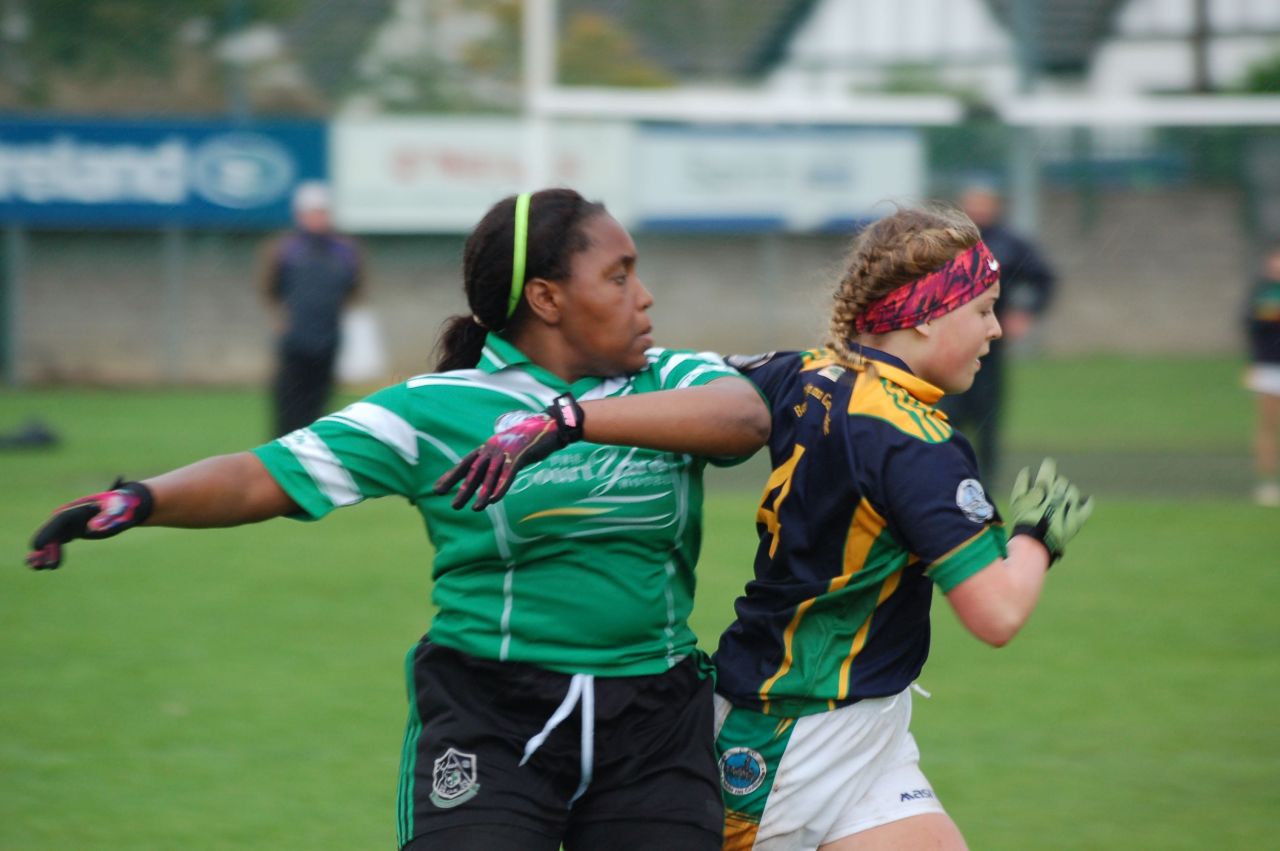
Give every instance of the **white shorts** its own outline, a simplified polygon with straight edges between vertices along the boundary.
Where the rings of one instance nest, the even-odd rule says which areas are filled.
[[[1244,382],[1247,389],[1257,393],[1275,396],[1280,396],[1280,365],[1267,363],[1251,365],[1246,373]]]
[[[945,812],[918,766],[919,752],[910,730],[911,696],[909,689],[894,697],[866,700],[831,711],[794,719],[781,718],[731,706],[723,697],[716,696],[717,747],[726,812],[724,851],[796,851],[810,849],[884,824],[918,815]]]

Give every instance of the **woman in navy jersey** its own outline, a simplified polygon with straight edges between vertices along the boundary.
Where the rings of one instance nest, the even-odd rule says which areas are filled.
[[[994,311],[999,292],[999,264],[980,240],[976,226],[958,210],[939,208],[901,210],[868,226],[855,240],[835,293],[828,346],[808,352],[775,353],[740,364],[768,400],[774,416],[769,448],[773,468],[756,517],[760,538],[753,579],[735,605],[737,619],[722,636],[716,655],[718,743],[726,811],[726,849],[964,848],[964,840],[918,767],[919,754],[909,728],[912,685],[928,656],[930,603],[936,584],[970,633],[997,647],[1013,638],[1036,605],[1048,570],[1093,508],[1046,460],[1034,478],[1025,469],[1016,480],[1008,522],[1003,521],[982,484],[973,450],[936,407],[943,395],[967,390],[1001,329]]]

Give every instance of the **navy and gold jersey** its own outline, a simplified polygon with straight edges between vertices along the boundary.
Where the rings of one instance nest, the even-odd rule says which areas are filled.
[[[913,375],[900,360],[867,348],[868,361],[855,365],[839,359],[831,350],[781,353],[737,365],[770,402],[773,420],[770,450],[772,469],[756,516],[759,538],[754,577],[735,604],[737,619],[722,636],[715,657],[719,691],[734,704],[789,718],[824,711],[862,699],[897,694],[917,678],[929,651],[931,593],[936,582],[945,593],[1006,553],[1006,538],[999,516],[980,483],[973,449],[934,406],[943,391]]]
[[[1265,278],[1258,281],[1251,294],[1247,318],[1247,326],[1249,346],[1249,357],[1252,362],[1263,364],[1280,364],[1280,280],[1270,280]]]

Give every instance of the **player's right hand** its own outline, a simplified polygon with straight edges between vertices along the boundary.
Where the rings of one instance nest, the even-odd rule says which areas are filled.
[[[1051,564],[1062,556],[1066,543],[1077,534],[1092,513],[1094,505],[1092,497],[1082,498],[1078,488],[1058,473],[1053,459],[1045,458],[1033,481],[1029,468],[1024,468],[1018,473],[1013,487],[1009,521],[1013,528],[1013,535],[1027,534],[1040,540],[1049,552]]]
[[[584,412],[571,394],[565,393],[555,398],[550,406],[540,413],[513,412],[499,419],[498,431],[481,446],[471,452],[435,482],[433,492],[443,496],[461,481],[461,485],[451,504],[454,509],[461,509],[474,494],[473,510],[479,511],[502,498],[520,470],[545,458],[555,451],[583,438]]]
[[[26,557],[27,566],[37,570],[57,569],[62,561],[62,545],[73,539],[101,539],[116,535],[145,521],[152,511],[153,501],[150,489],[138,482],[125,482],[117,479],[111,490],[83,497],[61,507],[36,531],[31,543],[32,550]]]

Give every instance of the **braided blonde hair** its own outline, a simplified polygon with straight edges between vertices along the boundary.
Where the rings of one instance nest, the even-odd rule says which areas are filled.
[[[927,207],[902,209],[869,225],[855,237],[845,263],[843,274],[835,289],[829,331],[829,344],[842,358],[856,362],[862,359],[849,344],[856,335],[854,320],[872,304],[897,289],[939,269],[956,256],[976,244],[981,237],[977,226],[960,210],[944,204],[935,204]]]

